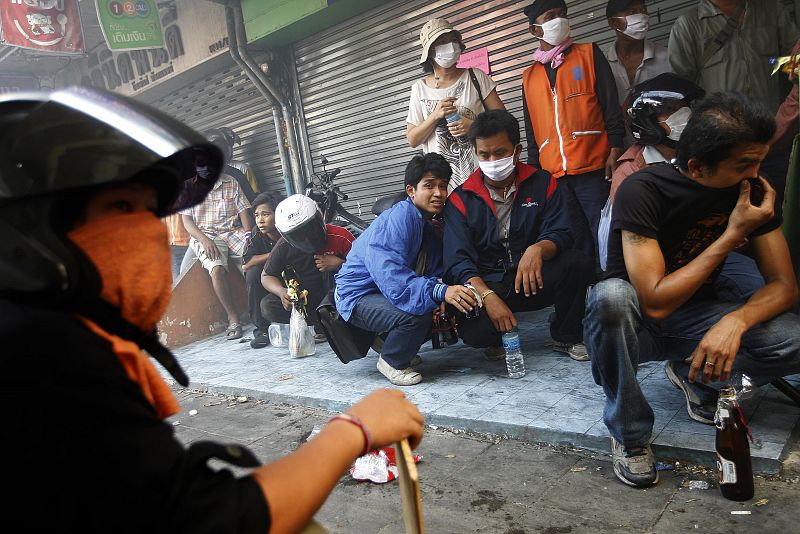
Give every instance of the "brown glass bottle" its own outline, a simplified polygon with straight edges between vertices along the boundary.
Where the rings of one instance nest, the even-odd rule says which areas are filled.
[[[754,494],[754,488],[752,468],[748,437],[748,431],[732,387],[722,387],[720,392],[715,422],[717,428],[716,439],[717,464],[719,472],[721,494],[728,499],[738,501],[745,501],[751,499]]]

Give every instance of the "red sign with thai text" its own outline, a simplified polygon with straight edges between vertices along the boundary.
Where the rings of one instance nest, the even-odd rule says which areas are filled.
[[[54,53],[64,54],[83,53],[84,46],[78,0],[0,0],[0,34],[3,44]]]

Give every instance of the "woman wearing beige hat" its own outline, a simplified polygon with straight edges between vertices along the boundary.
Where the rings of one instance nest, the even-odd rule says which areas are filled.
[[[487,109],[505,109],[496,91],[496,84],[480,69],[465,69],[455,66],[465,47],[460,33],[445,19],[437,18],[427,22],[419,33],[422,50],[420,62],[426,75],[412,86],[407,119],[407,139],[412,148],[420,148],[426,153],[439,153],[450,163],[453,173],[449,186],[449,191],[460,185],[479,165],[473,148],[467,137],[470,126],[477,115]]]

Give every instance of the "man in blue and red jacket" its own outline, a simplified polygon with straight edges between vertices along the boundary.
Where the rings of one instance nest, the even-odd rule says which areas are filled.
[[[513,312],[531,311],[555,305],[555,315],[550,327],[555,349],[579,361],[589,360],[582,342],[582,323],[586,290],[595,280],[593,261],[572,248],[574,243],[571,212],[553,177],[549,173],[518,161],[522,150],[518,120],[506,110],[490,110],[478,115],[470,130],[470,137],[476,150],[480,166],[464,183],[453,191],[445,208],[444,259],[445,282],[460,284],[469,283],[477,290],[482,306],[476,319],[469,319],[457,312],[460,335],[467,345],[490,348],[485,352],[488,359],[502,359],[501,334],[518,326]]]

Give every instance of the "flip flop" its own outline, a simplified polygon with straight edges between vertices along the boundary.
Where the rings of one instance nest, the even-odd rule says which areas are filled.
[[[242,328],[240,324],[236,323],[232,323],[227,327],[226,332],[226,339],[230,340],[234,340],[242,338]]]

